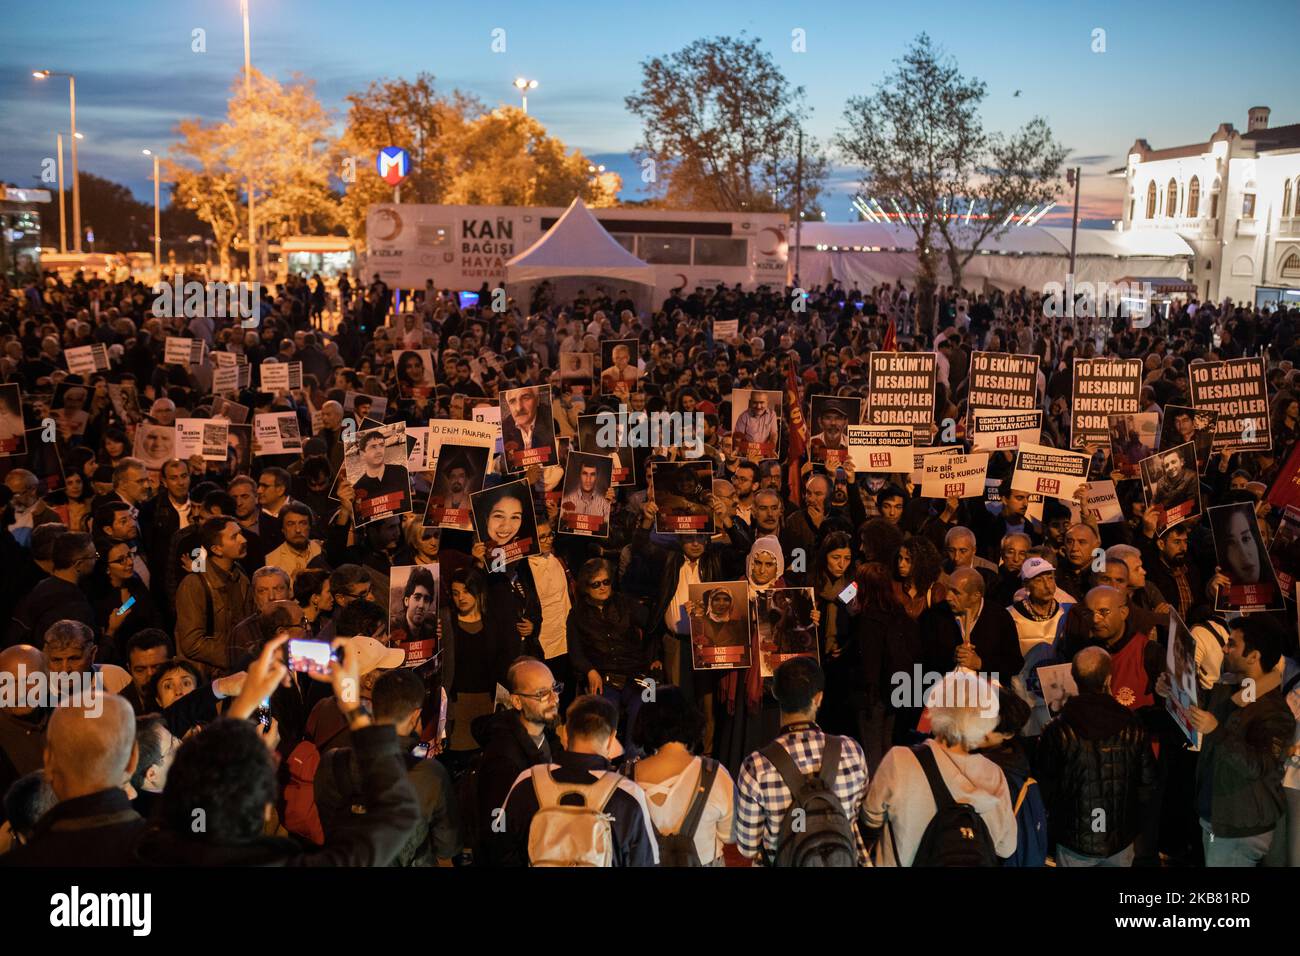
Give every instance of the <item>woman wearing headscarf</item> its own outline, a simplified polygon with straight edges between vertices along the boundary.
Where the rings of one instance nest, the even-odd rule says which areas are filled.
[[[730,670],[721,678],[717,695],[719,712],[715,744],[716,757],[734,776],[747,756],[775,738],[780,731],[779,708],[765,686],[759,654],[757,630],[751,623],[751,662],[749,668]],[[746,577],[750,599],[750,621],[754,620],[754,598],[761,593],[786,587],[784,554],[776,536],[764,536],[757,539],[751,547],[746,563]],[[821,616],[814,605],[813,622],[817,623]]]

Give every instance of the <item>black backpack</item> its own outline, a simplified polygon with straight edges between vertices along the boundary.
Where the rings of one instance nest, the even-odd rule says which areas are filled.
[[[969,804],[956,802],[942,778],[933,752],[928,745],[922,744],[912,749],[928,780],[937,809],[924,832],[911,865],[915,867],[996,867],[1000,865],[988,829],[977,810]]]
[[[792,795],[792,802],[782,820],[775,858],[769,861],[772,866],[806,868],[857,867],[858,852],[852,823],[834,789],[841,752],[841,738],[825,734],[821,767],[818,772],[805,775],[798,768],[794,760],[780,743],[775,741],[760,751],[776,768]]]
[[[694,838],[707,803],[719,766],[717,762],[707,757],[702,757],[701,770],[693,798],[677,831],[669,835],[660,834],[656,827],[655,832],[658,845],[660,867],[698,867],[702,865],[697,851]]]

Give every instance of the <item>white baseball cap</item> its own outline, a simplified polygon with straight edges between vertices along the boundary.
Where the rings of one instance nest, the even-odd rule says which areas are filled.
[[[1020,574],[1023,581],[1027,581],[1043,573],[1051,572],[1054,573],[1055,569],[1051,563],[1040,557],[1030,557],[1023,563]]]

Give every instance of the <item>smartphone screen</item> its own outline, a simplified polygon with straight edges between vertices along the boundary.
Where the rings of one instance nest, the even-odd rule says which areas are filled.
[[[846,605],[851,603],[856,597],[858,589],[856,582],[852,582],[838,594],[838,600]]]
[[[334,654],[329,642],[305,639],[291,639],[288,643],[288,668],[294,672],[324,674],[328,673],[330,661]]]

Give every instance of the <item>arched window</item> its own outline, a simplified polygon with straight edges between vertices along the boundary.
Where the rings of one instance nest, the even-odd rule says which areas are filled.
[[[1171,178],[1167,187],[1166,210],[1165,214],[1167,218],[1173,218],[1177,216],[1178,206],[1178,187],[1175,179]]]
[[[1194,218],[1198,216],[1200,191],[1199,178],[1193,176],[1189,184],[1187,199],[1187,217]]]
[[[1147,192],[1146,219],[1153,219],[1156,213],[1157,191],[1156,185],[1153,181],[1149,183]]]
[[[1283,263],[1281,268],[1281,272],[1284,277],[1291,278],[1300,278],[1300,253],[1291,253]]]

